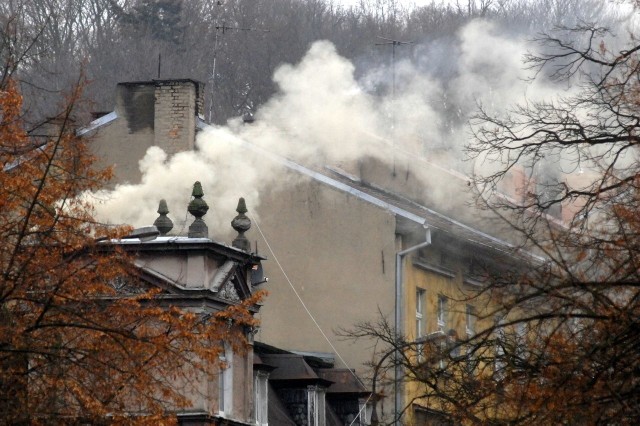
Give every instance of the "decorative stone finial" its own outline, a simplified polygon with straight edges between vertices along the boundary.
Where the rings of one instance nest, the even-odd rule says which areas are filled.
[[[159,206],[157,212],[160,216],[155,220],[153,224],[159,231],[161,236],[163,236],[170,232],[173,227],[173,223],[171,219],[166,216],[169,212],[165,198],[159,201]]]
[[[244,234],[248,230],[251,228],[251,222],[249,218],[244,214],[248,212],[244,198],[240,198],[238,204],[236,211],[238,212],[238,215],[232,220],[231,224],[234,229],[238,232],[238,236],[233,240],[232,245],[237,248],[241,249],[245,251],[250,251],[250,243]]]
[[[202,219],[202,218],[207,212],[209,208],[206,202],[202,198],[204,194],[202,188],[201,183],[198,181],[194,183],[192,194],[193,199],[190,202],[188,206],[188,212],[196,218],[189,228],[188,237],[193,238],[208,238],[208,228],[206,224]]]

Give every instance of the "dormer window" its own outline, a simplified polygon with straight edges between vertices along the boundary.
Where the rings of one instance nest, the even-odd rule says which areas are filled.
[[[325,405],[325,389],[319,386],[312,385],[314,386],[308,386],[307,390],[308,402],[307,406],[308,424],[310,426],[326,426]]]

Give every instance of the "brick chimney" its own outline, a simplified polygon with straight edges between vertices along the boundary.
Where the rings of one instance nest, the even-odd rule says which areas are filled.
[[[116,111],[119,117],[123,117],[126,121],[129,135],[144,134],[152,135],[153,140],[146,144],[155,145],[161,148],[169,155],[195,148],[196,119],[203,117],[204,99],[204,83],[189,79],[174,79],[172,80],[155,80],[148,82],[133,82],[119,83],[117,87]]]
[[[203,115],[203,84],[193,80],[155,80],[155,106],[154,110],[155,136],[154,144],[160,147],[169,155],[195,148],[196,119]]]

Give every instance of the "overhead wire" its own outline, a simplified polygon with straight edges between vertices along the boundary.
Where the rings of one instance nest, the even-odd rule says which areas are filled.
[[[321,334],[327,342],[333,351],[340,360],[347,368],[352,375],[361,386],[366,389],[366,387],[362,381],[349,366],[349,365],[331,341],[318,322],[296,289],[283,267],[256,219],[253,220],[259,233],[264,241],[274,261],[282,273],[286,281],[305,311]],[[358,414],[350,424],[350,426],[353,425],[358,418],[362,418],[362,414],[365,409],[367,404],[374,395],[370,394],[366,401],[359,410]]]

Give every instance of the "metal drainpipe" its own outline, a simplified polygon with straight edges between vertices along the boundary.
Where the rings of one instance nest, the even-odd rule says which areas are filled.
[[[394,359],[395,363],[394,374],[394,391],[395,395],[394,404],[394,424],[399,425],[399,415],[402,410],[403,401],[402,394],[402,386],[400,386],[400,380],[403,374],[402,368],[399,362],[400,357],[397,345],[400,336],[404,330],[401,330],[402,326],[403,286],[403,279],[402,268],[403,258],[408,254],[431,244],[431,230],[425,224],[425,242],[416,245],[396,253],[396,266],[395,289],[395,322],[396,346]]]

